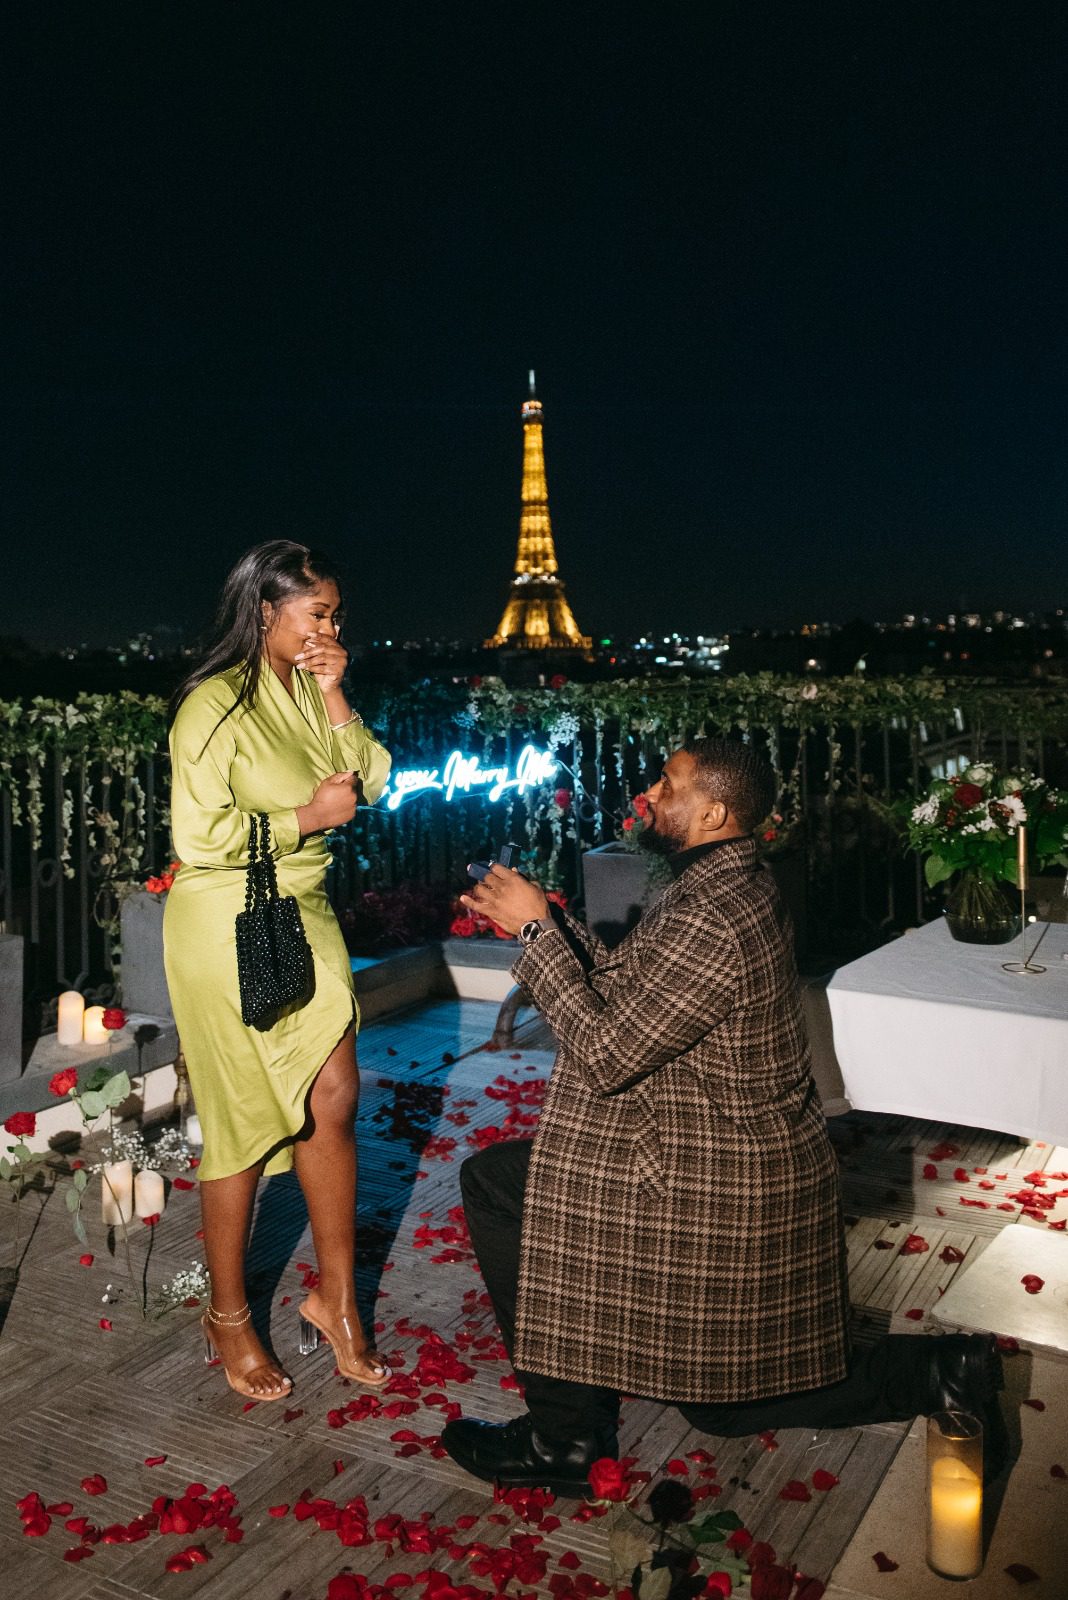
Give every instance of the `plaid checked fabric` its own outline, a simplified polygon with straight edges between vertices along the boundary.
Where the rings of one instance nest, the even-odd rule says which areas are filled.
[[[770,873],[757,863],[754,843],[748,839],[722,846],[690,865],[621,944],[611,951],[571,918],[572,943],[560,931],[546,933],[520,955],[512,972],[530,990],[561,1043],[533,1149],[524,1213],[515,1361],[523,1369],[668,1400],[740,1401],[820,1386],[844,1377],[847,1347],[844,1242],[836,1162],[811,1074],[789,923]]]

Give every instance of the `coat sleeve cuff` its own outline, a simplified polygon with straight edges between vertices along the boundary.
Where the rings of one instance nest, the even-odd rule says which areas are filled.
[[[299,846],[301,837],[296,809],[269,813],[271,837],[271,855],[276,858],[296,852]]]
[[[513,979],[528,990],[538,1000],[539,991],[553,988],[563,976],[584,978],[581,966],[574,955],[562,931],[557,928],[545,931],[530,945],[525,947],[511,967]]]

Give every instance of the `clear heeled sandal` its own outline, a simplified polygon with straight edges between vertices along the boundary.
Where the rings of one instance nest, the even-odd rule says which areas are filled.
[[[317,1321],[304,1303],[298,1307],[299,1352],[302,1357],[313,1355],[324,1339],[331,1347],[339,1373],[345,1378],[372,1389],[382,1388],[393,1376],[392,1369],[373,1346],[367,1346],[361,1351],[355,1348],[357,1341],[347,1317],[342,1317],[344,1337],[349,1347],[348,1355],[343,1354],[339,1337],[336,1331]]]
[[[246,1398],[266,1403],[286,1398],[292,1393],[292,1379],[280,1372],[282,1387],[276,1392],[261,1392],[251,1388],[248,1381],[252,1375],[275,1365],[269,1361],[258,1362],[245,1373],[234,1373],[227,1366],[218,1347],[213,1329],[240,1329],[251,1321],[251,1310],[247,1303],[238,1313],[219,1313],[210,1302],[200,1321],[204,1342],[204,1361],[209,1365],[218,1360],[229,1387]]]

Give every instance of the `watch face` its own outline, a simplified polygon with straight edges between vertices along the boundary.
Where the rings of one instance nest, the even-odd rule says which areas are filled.
[[[536,919],[527,922],[520,929],[520,938],[521,942],[528,944],[533,942],[541,931],[540,925]]]

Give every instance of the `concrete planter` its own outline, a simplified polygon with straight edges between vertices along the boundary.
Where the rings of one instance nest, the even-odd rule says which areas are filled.
[[[22,1031],[23,963],[24,946],[22,936],[0,933],[0,1084],[17,1080],[22,1073]]]
[[[582,858],[586,923],[610,948],[615,947],[636,924],[644,913],[659,897],[668,880],[658,859],[636,853],[616,841],[587,851]]]
[[[155,894],[139,889],[124,897],[121,908],[122,1004],[127,1011],[168,1018],[173,1016],[163,965],[163,916],[167,894]]]

